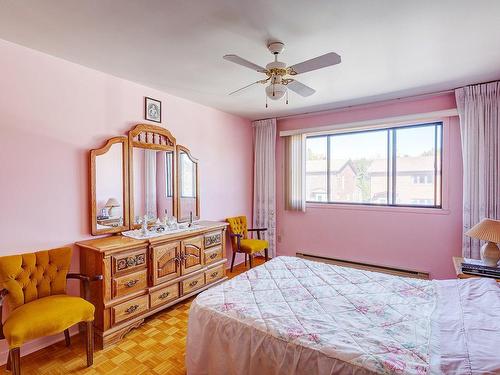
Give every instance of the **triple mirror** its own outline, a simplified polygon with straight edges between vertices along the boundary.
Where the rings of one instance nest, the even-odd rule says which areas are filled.
[[[199,171],[198,162],[186,147],[176,144],[176,140],[168,130],[157,126],[147,125],[137,125],[129,133],[128,137],[122,136],[111,138],[102,148],[91,151],[91,227],[93,235],[118,232],[139,227],[145,219],[149,225],[163,219],[175,217],[178,222],[199,219],[200,214],[199,187]]]

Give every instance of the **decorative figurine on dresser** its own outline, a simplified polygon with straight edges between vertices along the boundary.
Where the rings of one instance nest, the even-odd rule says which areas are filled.
[[[127,136],[120,136],[109,139],[102,148],[90,151],[91,221],[93,235],[115,234],[111,236],[78,242],[81,272],[88,275],[104,275],[103,282],[92,286],[91,301],[95,306],[95,331],[96,345],[102,348],[118,341],[130,330],[139,326],[147,317],[225,280],[225,245],[226,222],[198,221],[200,208],[198,161],[190,153],[186,147],[176,144],[176,140],[169,131],[161,127],[141,124],[135,126]],[[100,220],[108,205],[111,198],[113,203],[113,220]]]

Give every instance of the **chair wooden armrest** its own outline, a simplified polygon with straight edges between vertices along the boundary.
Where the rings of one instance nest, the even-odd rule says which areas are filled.
[[[230,233],[230,237],[235,237],[237,240],[237,251],[241,251],[240,242],[243,237],[243,235],[241,234],[236,234]]]
[[[92,277],[85,275],[77,273],[69,273],[66,275],[66,279],[77,279],[81,281],[83,283],[84,295],[85,300],[90,301],[90,287],[89,283],[93,281],[98,281],[103,280],[103,275],[96,275]]]
[[[257,237],[260,241],[261,237],[260,239],[260,233],[264,231],[266,231],[269,229],[267,228],[253,228],[251,229],[246,229],[250,232],[257,232]]]
[[[7,289],[4,289],[0,290],[0,339],[4,339],[5,337],[3,333],[3,304],[5,297],[8,293]]]

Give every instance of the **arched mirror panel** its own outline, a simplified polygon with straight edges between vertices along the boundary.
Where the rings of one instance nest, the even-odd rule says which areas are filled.
[[[145,219],[149,226],[159,222],[171,221],[183,222],[200,219],[199,182],[199,171],[198,160],[191,155],[189,149],[183,146],[177,146],[175,138],[167,129],[158,126],[139,124],[129,131],[128,136],[120,136],[109,139],[103,147],[90,151],[91,177],[91,231],[93,235],[115,233],[140,227]]]

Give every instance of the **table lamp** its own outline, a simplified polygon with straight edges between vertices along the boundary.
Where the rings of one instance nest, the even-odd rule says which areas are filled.
[[[105,207],[109,209],[109,216],[111,217],[113,216],[112,212],[114,207],[120,207],[121,205],[116,198],[109,198],[105,206]]]
[[[465,233],[468,237],[479,239],[487,242],[481,247],[481,258],[485,265],[495,267],[500,259],[500,250],[497,243],[500,243],[500,220],[484,219],[482,221]]]

